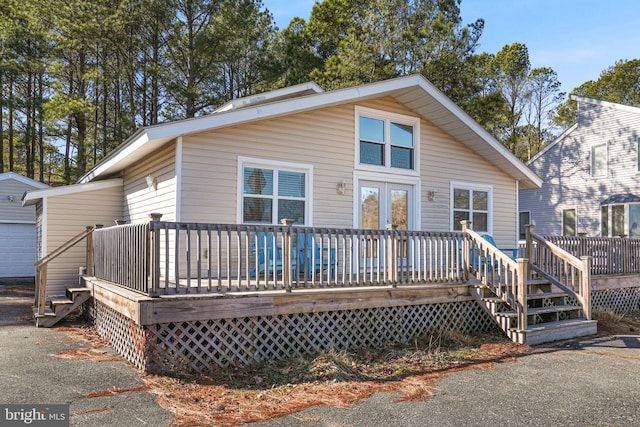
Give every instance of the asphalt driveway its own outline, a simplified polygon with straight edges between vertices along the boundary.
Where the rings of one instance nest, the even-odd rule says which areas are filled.
[[[461,371],[449,374],[435,386],[433,396],[423,402],[397,402],[393,393],[379,393],[355,406],[347,409],[323,406],[311,408],[298,413],[251,425],[269,427],[292,426],[365,426],[369,427],[414,426],[561,426],[623,427],[640,425],[640,335],[597,336],[590,339],[539,347],[532,353],[510,362],[496,364],[493,368]],[[0,404],[15,403],[43,404],[69,403],[72,426],[169,426],[174,418],[172,414],[158,406],[154,395],[139,388],[143,385],[138,371],[122,360],[101,361],[63,358],[53,355],[87,346],[68,337],[64,328],[36,329],[31,319],[30,306],[33,300],[33,284],[27,281],[4,281],[0,279]],[[100,349],[115,356],[111,348]]]
[[[155,395],[140,389],[143,385],[137,370],[118,357],[110,347],[104,347],[99,350],[104,353],[106,361],[86,360],[53,356],[73,350],[87,347],[87,343],[70,339],[63,328],[36,328],[32,320],[31,306],[33,302],[33,280],[0,279],[0,404],[69,404],[70,426],[97,427],[169,426],[174,415],[157,405]]]

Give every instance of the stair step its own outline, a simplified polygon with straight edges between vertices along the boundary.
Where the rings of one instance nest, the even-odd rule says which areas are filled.
[[[529,293],[527,296],[528,300],[551,298],[557,298],[564,297],[568,296],[568,294],[564,292],[541,292],[537,293]]]
[[[49,297],[50,306],[54,313],[58,314],[69,306],[73,305],[73,301],[65,296],[60,295],[54,296]]]
[[[71,288],[67,288],[66,290],[66,294],[69,299],[74,300],[80,295],[84,295],[85,294],[90,295],[90,289],[86,287],[75,287]]]
[[[540,307],[532,308],[528,308],[527,313],[529,315],[534,315],[548,313],[556,313],[566,311],[582,310],[582,306],[570,305],[559,305],[557,306]]]
[[[597,334],[597,321],[593,320],[577,319],[564,320],[536,325],[533,325],[524,331],[512,331],[512,337],[517,336],[519,342],[532,345],[592,335]]]

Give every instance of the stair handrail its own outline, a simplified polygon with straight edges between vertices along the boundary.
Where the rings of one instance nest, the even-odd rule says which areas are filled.
[[[514,260],[479,234],[470,228],[471,221],[461,221],[463,234],[465,233],[469,241],[468,245],[464,250],[463,257],[467,259],[466,268],[498,297],[516,311],[518,331],[527,329],[528,323],[527,287],[528,275],[527,271],[528,261],[525,257]]]
[[[35,302],[37,309],[37,314],[40,316],[44,315],[45,309],[47,278],[47,269],[48,263],[55,259],[79,243],[86,238],[90,238],[94,230],[103,226],[101,225],[96,225],[92,226],[87,226],[86,229],[71,238],[54,250],[35,262],[36,272],[36,279]],[[92,267],[92,246],[89,240],[87,247],[87,269],[90,274]]]
[[[576,299],[578,303],[582,306],[584,316],[587,320],[591,320],[591,303],[590,299],[591,289],[591,256],[576,257],[555,244],[545,239],[533,231],[534,227],[533,223],[525,226],[526,232],[526,248],[530,274],[536,273],[544,278]],[[562,263],[566,263],[564,270],[565,279],[574,279],[573,269],[570,274],[566,266],[576,270],[578,278],[577,290],[568,283],[563,283],[562,279],[558,273],[563,271],[559,270],[553,273],[553,266],[558,266]],[[551,254],[551,258],[547,257],[541,255],[543,248]]]

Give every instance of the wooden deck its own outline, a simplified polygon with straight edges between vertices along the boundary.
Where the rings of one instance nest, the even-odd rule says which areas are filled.
[[[93,277],[85,277],[84,281],[95,299],[140,325],[173,322],[184,322],[208,319],[220,319],[284,315],[298,313],[309,313],[385,307],[449,303],[474,300],[469,291],[469,284],[460,283],[447,285],[419,285],[392,287],[361,287],[353,289],[317,289],[286,291],[282,290],[265,291],[258,293],[253,292],[216,294],[212,293],[163,295],[153,298]]]

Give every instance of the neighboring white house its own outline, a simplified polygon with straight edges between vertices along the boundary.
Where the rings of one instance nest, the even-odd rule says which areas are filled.
[[[572,236],[584,233],[590,236],[621,236],[640,237],[640,108],[580,97],[574,97],[578,105],[578,122],[530,160],[527,165],[545,180],[540,189],[521,189],[519,200],[521,238],[523,231],[522,226],[528,223],[535,223],[535,231],[542,235],[565,235]]]
[[[21,201],[24,193],[30,190],[47,188],[47,185],[13,172],[0,173],[0,277],[30,277],[35,275],[36,247],[36,212],[34,206],[23,207]]]
[[[278,224],[282,218],[293,218],[298,226],[383,229],[392,222],[402,229],[440,231],[460,230],[460,220],[472,220],[475,231],[490,232],[501,247],[514,247],[517,240],[517,204],[519,188],[538,188],[543,181],[462,110],[421,75],[410,76],[327,92],[311,82],[233,101],[208,115],[140,129],[72,186],[29,192],[23,202],[38,207],[42,233],[43,257],[69,238],[93,223],[112,224],[116,218],[131,223],[147,222],[151,212],[162,213],[164,221],[236,224]],[[77,276],[78,266],[85,265],[81,247],[51,263],[48,273],[49,290],[60,291]]]

